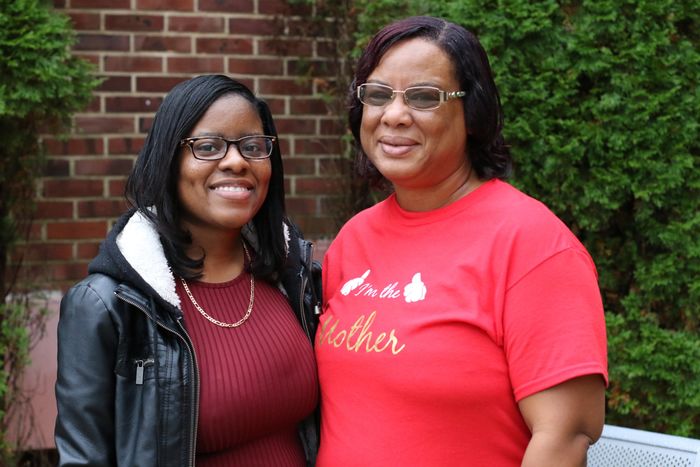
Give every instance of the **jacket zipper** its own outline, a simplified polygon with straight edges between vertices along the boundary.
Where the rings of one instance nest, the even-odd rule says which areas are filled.
[[[194,376],[194,386],[192,390],[192,400],[194,408],[191,413],[191,431],[189,461],[188,466],[195,467],[194,457],[195,459],[196,439],[197,432],[198,410],[199,386],[199,375],[194,348],[190,345],[188,335],[181,323],[179,317],[177,323],[185,335],[182,335],[165,326],[150,315],[146,309],[139,304],[116,292],[115,295],[120,299],[133,306],[143,312],[147,317],[155,322],[157,326],[175,335],[183,341],[191,359]]]
[[[199,407],[198,403],[200,395],[200,377],[196,361],[195,351],[193,346],[188,346],[188,350],[190,353],[192,361],[194,374],[194,383],[192,390],[193,409],[191,413],[191,426],[192,434],[190,444],[190,466],[194,467],[195,463],[195,456],[196,442],[198,427],[198,421]],[[187,336],[187,333],[182,323],[182,317],[178,317],[177,322],[178,326],[182,329],[183,333]]]
[[[149,366],[155,363],[154,358],[149,358],[145,359],[141,359],[135,360],[136,370],[135,385],[143,385],[144,371],[145,366]]]

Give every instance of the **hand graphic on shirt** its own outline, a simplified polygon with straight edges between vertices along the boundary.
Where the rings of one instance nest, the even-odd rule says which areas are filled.
[[[410,283],[404,287],[404,295],[406,303],[416,302],[424,299],[427,291],[427,289],[421,278],[421,273],[416,273],[413,277],[411,283]]]
[[[341,293],[344,295],[348,295],[354,289],[361,285],[368,276],[370,272],[369,268],[361,277],[355,278],[350,280],[345,283],[341,289]]]

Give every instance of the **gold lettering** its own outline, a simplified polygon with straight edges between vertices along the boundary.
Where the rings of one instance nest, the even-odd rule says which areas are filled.
[[[387,332],[381,332],[375,338],[371,329],[376,318],[376,311],[372,311],[369,316],[361,315],[358,318],[349,330],[341,329],[335,332],[341,320],[332,317],[325,321],[321,327],[318,340],[318,345],[327,344],[331,345],[337,348],[344,347],[349,351],[359,352],[360,348],[364,347],[365,352],[372,352],[381,353],[389,348],[393,355],[397,355],[405,348],[405,344],[399,344],[399,340],[395,333],[395,329],[390,329],[387,340]],[[357,335],[355,340],[352,344],[350,339]]]

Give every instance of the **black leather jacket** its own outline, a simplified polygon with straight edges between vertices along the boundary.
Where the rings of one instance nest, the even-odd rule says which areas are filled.
[[[58,332],[58,373],[56,388],[58,411],[55,434],[60,466],[194,466],[199,390],[199,376],[195,352],[183,321],[174,281],[156,233],[145,217],[132,211],[120,219],[101,247],[99,256],[89,265],[90,275],[70,289],[62,301]],[[317,321],[316,310],[320,297],[319,266],[312,259],[312,246],[291,226],[286,269],[279,282],[302,326],[312,342]],[[317,417],[316,413],[300,425],[300,432],[309,465],[314,465],[318,444]],[[254,249],[257,242],[251,231],[243,234]]]

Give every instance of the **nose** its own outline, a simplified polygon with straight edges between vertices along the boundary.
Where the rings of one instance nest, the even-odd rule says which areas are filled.
[[[381,111],[383,111],[381,121],[386,124],[391,126],[410,125],[412,118],[411,108],[405,103],[404,93],[396,93],[393,100],[384,106]]]
[[[243,157],[240,152],[238,148],[234,143],[230,143],[223,158],[219,160],[219,168],[222,170],[231,170],[234,172],[239,172],[243,170],[248,167],[248,160]]]

